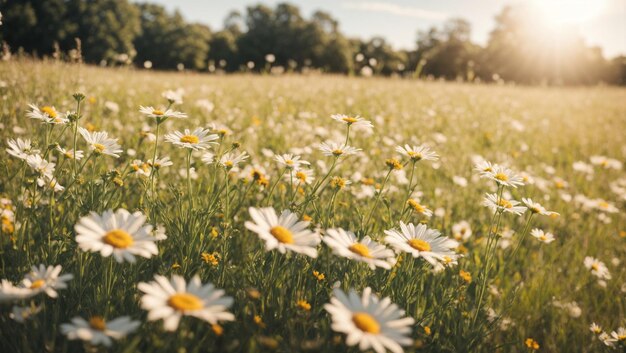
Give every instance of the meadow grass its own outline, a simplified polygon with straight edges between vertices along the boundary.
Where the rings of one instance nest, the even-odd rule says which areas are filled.
[[[623,349],[624,337],[608,346],[588,328],[593,321],[609,334],[626,324],[626,271],[625,174],[620,164],[626,156],[626,89],[611,87],[524,87],[334,76],[275,76],[168,73],[19,60],[0,63],[1,130],[0,191],[5,211],[1,238],[0,277],[18,285],[33,265],[59,265],[73,277],[54,299],[42,293],[0,303],[0,347],[3,352],[79,351],[164,352],[359,351],[345,344],[345,336],[331,329],[331,316],[324,308],[337,288],[361,292],[367,287],[389,299],[414,319],[404,351],[445,352],[521,352],[536,349],[547,352],[593,352]],[[385,244],[385,230],[398,229],[399,222],[423,224],[459,241],[457,264],[433,266],[422,258],[399,252],[391,269],[370,269],[367,264],[338,256],[324,243],[318,244],[316,258],[293,252],[265,251],[264,241],[244,225],[251,220],[249,208],[273,207],[278,213],[286,208],[311,221],[310,230],[324,234],[331,228],[342,228]],[[148,321],[138,283],[152,281],[155,275],[180,275],[189,281],[195,273],[233,298],[234,320],[214,324],[184,316],[175,332],[165,332],[162,321]],[[121,209],[144,213],[149,224],[161,227],[168,239],[157,242],[158,256],[138,257],[134,264],[80,250],[75,226],[87,213]],[[77,163],[54,151],[55,144],[72,150],[74,123],[51,125],[26,117],[30,104],[55,107],[60,113],[77,111],[76,91],[87,97],[80,102],[77,127],[108,132],[124,149],[119,158],[92,153],[79,133],[76,144],[86,157]],[[141,323],[137,329],[108,348],[66,338],[59,327],[76,316],[114,318],[126,315]],[[165,133],[209,126],[220,142],[210,149],[217,160],[227,152],[246,152],[251,156],[232,169],[226,164],[204,164],[200,152],[191,153],[164,140]],[[37,186],[38,171],[5,152],[7,139],[31,139],[47,160],[56,162],[55,178],[65,189],[53,193],[49,185]],[[561,216],[522,216],[488,210],[483,204],[485,193],[495,193],[498,200],[531,198]],[[159,125],[158,157],[169,156],[174,164],[154,172],[145,162],[156,154],[150,136],[158,124],[138,111],[140,106],[170,107],[188,114],[186,119],[168,119]],[[480,176],[473,166],[482,159],[507,166],[523,177],[525,186],[507,188]],[[290,174],[273,156],[293,152],[309,162],[316,179],[310,186],[285,177]],[[439,155],[439,160],[412,162],[395,150],[404,145],[426,144]],[[348,157],[323,156],[317,146],[330,139],[363,150]],[[346,140],[346,125],[329,118],[334,114],[360,115],[374,124],[373,129],[351,129]],[[599,279],[583,263],[589,255],[607,265],[611,278]],[[35,307],[40,311],[20,324],[11,317],[12,304]],[[544,243],[527,234],[533,227],[555,234],[556,241]],[[183,104],[168,103],[162,92],[184,88]],[[472,233],[467,240],[453,230],[454,225],[466,220]],[[435,213],[430,217],[406,204],[408,196]],[[395,170],[388,159],[397,158],[403,170]],[[341,189],[341,181],[353,182]]]

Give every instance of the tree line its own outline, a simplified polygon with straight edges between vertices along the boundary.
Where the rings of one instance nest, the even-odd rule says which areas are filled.
[[[168,12],[163,6],[147,3],[135,4],[125,0],[0,0],[0,10],[3,23],[0,27],[0,36],[5,52],[22,53],[39,57],[52,56],[72,60],[79,49],[81,60],[102,65],[126,65],[167,70],[171,69],[222,72],[252,71],[259,72],[303,72],[312,71],[365,75],[395,75],[471,81],[499,81],[529,84],[595,84],[599,83],[626,84],[626,57],[622,56],[609,60],[604,58],[600,48],[587,46],[575,31],[563,30],[557,35],[547,28],[542,28],[523,6],[505,7],[496,17],[496,24],[486,45],[481,46],[471,41],[471,24],[463,19],[451,19],[441,26],[418,32],[415,50],[395,50],[382,36],[369,39],[351,38],[342,33],[338,21],[327,12],[317,11],[307,19],[294,4],[282,3],[273,8],[260,4],[247,7],[244,13],[233,11],[225,18],[222,30],[213,30],[204,24],[187,22],[179,12]]]

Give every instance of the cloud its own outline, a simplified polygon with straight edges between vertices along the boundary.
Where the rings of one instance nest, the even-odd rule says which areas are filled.
[[[364,11],[372,12],[387,13],[399,16],[409,17],[421,19],[436,20],[446,20],[449,16],[447,13],[422,9],[417,7],[394,4],[382,2],[349,2],[341,4],[346,8]]]

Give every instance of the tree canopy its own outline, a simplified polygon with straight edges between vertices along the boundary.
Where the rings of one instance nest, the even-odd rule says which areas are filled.
[[[587,46],[577,32],[569,27],[558,31],[542,26],[527,6],[506,7],[495,17],[496,24],[484,48],[471,41],[471,23],[461,18],[450,19],[442,25],[417,32],[416,48],[409,50],[396,50],[383,38],[349,38],[341,32],[340,23],[327,12],[317,11],[307,18],[297,7],[288,3],[279,3],[274,8],[260,4],[247,7],[244,13],[233,11],[224,20],[223,28],[213,31],[204,24],[187,22],[179,12],[170,13],[163,6],[149,3],[132,3],[127,0],[0,0],[0,11],[3,16],[0,38],[12,50],[40,57],[66,52],[76,47],[76,39],[80,39],[83,60],[91,63],[111,65],[134,65],[145,68],[232,72],[239,71],[267,71],[273,68],[298,72],[314,70],[333,73],[372,75],[398,75],[459,80],[503,81],[533,84],[541,83],[564,84],[626,83],[625,56],[606,61],[600,48]]]

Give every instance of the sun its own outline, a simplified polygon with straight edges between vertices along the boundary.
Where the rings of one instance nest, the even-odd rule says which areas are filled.
[[[581,24],[594,19],[598,17],[606,8],[608,0],[532,0],[533,5],[537,7],[549,23],[554,24]]]

